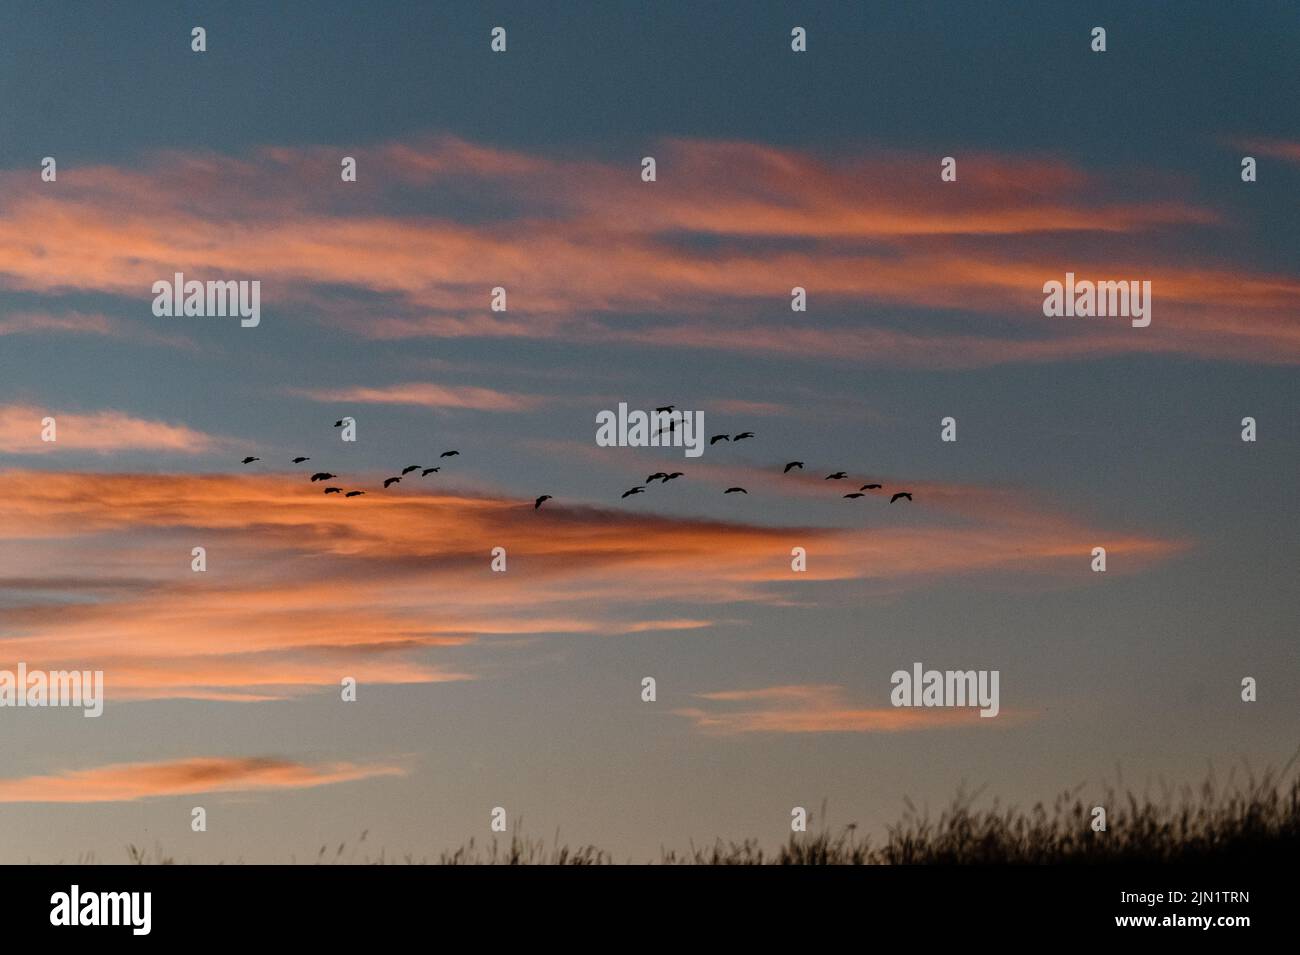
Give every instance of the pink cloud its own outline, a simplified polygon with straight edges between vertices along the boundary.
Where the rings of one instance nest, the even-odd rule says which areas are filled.
[[[197,757],[171,761],[110,764],[90,769],[64,771],[56,774],[0,780],[0,803],[74,803],[127,802],[148,798],[218,792],[281,790],[307,788],[384,776],[406,775],[404,770],[394,765],[363,765],[341,762],[312,766],[289,760],[264,757]]]
[[[183,425],[135,417],[119,411],[108,410],[85,412],[72,412],[21,404],[0,405],[0,452],[14,454],[50,454],[65,450],[84,451],[107,455],[132,450],[143,450],[187,454],[199,454],[227,445],[230,440],[202,433]],[[55,441],[43,441],[44,421],[47,417],[55,420]]]
[[[444,409],[465,409],[495,411],[526,411],[540,406],[547,400],[538,396],[509,394],[487,388],[446,386],[416,382],[376,387],[362,386],[314,389],[294,389],[293,393],[315,401],[333,403],[363,403],[405,405]]]
[[[837,685],[814,685],[779,686],[698,694],[698,698],[723,706],[681,708],[673,710],[674,714],[692,720],[696,730],[715,735],[841,733],[887,733],[924,730],[973,728],[984,724],[983,728],[1003,727],[1021,722],[1026,715],[1004,711],[993,719],[980,718],[977,708],[867,707],[846,702],[843,688]],[[738,709],[730,704],[749,704]]]
[[[1271,363],[1300,362],[1300,334],[1293,320],[1300,298],[1300,280],[1200,258],[1167,244],[1179,231],[1225,226],[1224,215],[1178,198],[1181,185],[1137,171],[1126,178],[1145,187],[1145,199],[1112,198],[1106,180],[1054,158],[972,154],[963,158],[960,184],[941,188],[934,157],[873,151],[845,159],[737,142],[674,140],[655,147],[665,174],[651,189],[618,164],[533,155],[434,137],[372,147],[364,159],[377,172],[343,193],[309,188],[315,170],[336,164],[336,152],[321,147],[264,149],[244,159],[167,153],[136,169],[92,167],[56,194],[35,188],[24,173],[0,175],[0,285],[31,291],[99,290],[137,300],[146,322],[151,282],[178,269],[191,276],[260,277],[269,322],[288,305],[314,305],[318,316],[365,337],[519,338],[721,349],[902,365],[957,367],[1141,353],[1176,354]],[[1067,268],[1081,274],[1151,279],[1157,302],[1152,328],[1140,331],[1099,323],[1056,323],[1041,316],[1041,285]],[[411,209],[403,189],[435,187],[453,196],[493,188],[513,207],[505,218],[465,222]],[[811,312],[796,329],[761,315],[763,302],[778,308],[796,282],[808,288],[813,300],[888,310],[848,330],[827,327]],[[958,331],[898,325],[900,308],[999,316],[999,332],[979,320]],[[338,285],[384,297],[382,317],[342,308],[320,291]],[[511,290],[511,313],[489,312],[488,291],[499,284]],[[1112,253],[1115,238],[1141,236],[1138,252]],[[678,241],[683,234],[716,238],[706,249]],[[623,320],[627,313],[659,317],[645,326]],[[454,400],[431,394],[416,403]]]

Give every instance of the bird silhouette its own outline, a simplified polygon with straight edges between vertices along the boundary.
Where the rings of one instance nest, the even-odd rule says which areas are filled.
[[[879,489],[883,486],[881,484],[865,484],[859,489],[863,491],[874,489]]]
[[[344,426],[344,419],[340,419],[335,422],[334,427],[338,428]],[[358,493],[364,493],[363,491]]]
[[[299,464],[310,460],[310,458],[305,456],[300,456],[292,458],[292,463]]]
[[[655,411],[657,413],[670,413],[674,410],[676,406],[669,404],[671,405],[656,408]]]
[[[853,499],[864,497],[866,495],[862,492],[853,492],[844,495],[844,498]]]
[[[385,489],[389,488],[392,484],[401,482],[402,478],[398,476],[394,476],[384,480],[383,485]]]
[[[750,431],[746,431],[735,435],[731,440],[736,441],[754,437],[754,433]]]
[[[325,480],[337,477],[337,475],[327,472],[317,472],[311,476],[311,481],[316,482],[321,480]]]
[[[786,464],[783,473],[787,473],[794,468],[798,468],[802,470],[804,466],[804,463],[800,461],[793,461]]]
[[[412,465],[404,468],[401,472],[403,476],[413,471],[422,469],[420,465]]]
[[[661,435],[665,433],[665,431],[671,435],[675,434],[676,419],[669,421],[666,428],[662,427],[655,431],[655,435]]]
[[[826,477],[825,480],[836,479],[844,479],[847,477],[846,472],[840,471],[831,474]]]
[[[673,472],[668,474],[663,478],[663,482],[666,483],[669,481],[683,476],[683,472]]]
[[[898,492],[893,495],[890,500],[891,504],[901,498],[905,498],[912,502],[912,492],[904,491],[902,492]]]
[[[449,450],[451,451],[446,451],[441,454],[440,457],[447,457],[456,456],[461,453],[457,450]]]
[[[621,495],[621,498],[626,498],[629,496],[636,494],[643,493],[645,489],[644,486],[635,486]]]
[[[430,467],[422,470],[421,476],[427,476],[432,473],[440,471],[440,467]]]
[[[242,459],[241,463],[246,464],[261,460],[259,457],[252,456],[248,456]]]
[[[534,510],[538,510],[545,501],[552,499],[552,496],[548,494],[544,494],[535,499]]]
[[[741,487],[730,487],[724,491],[724,495],[737,492],[747,494],[747,490]]]
[[[730,441],[730,436],[727,434],[719,434],[711,437],[709,443],[711,446],[722,440]]]
[[[367,492],[358,490],[354,490],[346,493],[345,497],[349,498],[363,495]]]
[[[668,476],[666,472],[657,472],[647,477],[646,481],[647,485],[657,479],[662,479],[666,480]]]
[[[341,488],[331,486],[324,489],[325,494],[337,493],[341,493]]]

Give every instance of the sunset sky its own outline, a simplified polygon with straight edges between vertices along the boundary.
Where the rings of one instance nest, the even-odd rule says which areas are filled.
[[[286,862],[347,839],[419,858],[487,836],[491,808],[506,807],[512,829],[640,859],[717,837],[782,842],[798,805],[879,836],[909,799],[936,812],[964,785],[1017,806],[1118,782],[1142,792],[1283,764],[1300,743],[1297,469],[1300,464],[1300,16],[1294,3],[1024,4],[998,11],[965,4],[42,4],[10,3],[0,52],[0,386],[0,669],[103,669],[108,700],[98,720],[73,709],[0,709],[0,861],[125,860],[124,845],[158,845],[181,860]],[[706,434],[756,432],[688,459],[681,450],[598,447],[595,415],[619,404],[703,411]],[[918,661],[937,669],[999,669],[1002,713],[891,707],[889,675]],[[261,281],[261,325],[242,329],[237,318],[154,316],[152,283],[185,277]],[[1043,317],[1043,286],[1065,277],[1152,282],[1152,320]],[[914,492],[912,503],[841,497],[867,481]],[[346,501],[307,480],[314,468],[368,494]],[[381,480],[414,463],[443,469],[383,491]],[[621,492],[666,469],[684,478],[624,500]],[[342,443],[334,420],[355,417],[358,441]],[[791,287],[807,288],[808,312],[791,312]],[[207,808],[208,832],[191,832],[191,807]],[[1241,702],[1244,676],[1259,680],[1259,702]],[[340,701],[342,677],[359,681],[357,703]],[[790,51],[792,27],[807,28],[808,52]],[[357,182],[340,181],[341,157],[357,158]],[[191,572],[192,547],[207,548],[208,572]],[[489,309],[493,287],[508,289],[508,312]],[[791,548],[807,549],[808,572],[791,572]],[[207,53],[190,51],[192,27],[207,29]],[[508,30],[507,53],[488,49],[496,25]],[[1242,182],[1241,157],[1257,159],[1258,182]],[[1107,52],[1091,52],[1092,27],[1107,28]],[[641,157],[656,157],[657,182],[641,181]],[[940,181],[944,156],[957,159],[957,182]],[[58,442],[40,441],[45,416],[57,419]],[[641,702],[644,676],[657,679],[658,701]],[[945,416],[957,419],[957,442],[939,440]],[[1089,569],[1096,546],[1107,548],[1107,573]],[[1241,441],[1243,417],[1257,419],[1258,441]]]

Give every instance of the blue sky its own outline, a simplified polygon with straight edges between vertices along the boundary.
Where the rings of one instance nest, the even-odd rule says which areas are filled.
[[[1199,782],[1209,766],[1282,764],[1295,747],[1296,682],[1297,218],[1299,171],[1295,5],[722,5],[135,5],[128,9],[13,5],[0,69],[0,172],[0,665],[104,668],[110,698],[100,720],[69,710],[0,710],[4,861],[69,859],[156,840],[183,859],[285,861],[369,829],[368,845],[423,856],[484,834],[494,805],[531,832],[602,845],[629,859],[714,837],[783,840],[792,806],[830,804],[831,821],[881,831],[909,797],[938,808],[965,782],[1025,806],[1077,784]],[[1001,671],[1003,717],[899,725],[888,675],[913,663]],[[677,452],[595,446],[595,414],[622,403],[703,410],[708,432],[757,433],[689,460]],[[1041,285],[1066,274],[1153,281],[1153,323],[1043,317]],[[261,281],[263,322],[153,316],[151,282],[173,275]],[[347,502],[325,497],[288,458],[301,453],[367,495]],[[841,497],[869,480],[916,492],[911,504]],[[619,494],[663,468],[686,476],[625,501]],[[442,473],[383,491],[383,477],[442,462]],[[360,440],[344,446],[332,424],[355,416]],[[810,550],[808,574],[789,571],[792,546]],[[492,546],[510,551],[507,574],[488,570]],[[190,572],[192,546],[209,548],[210,570]],[[1260,679],[1259,702],[1240,701],[1243,676]],[[194,805],[209,809],[209,832],[189,831]],[[59,442],[38,440],[43,416],[59,420]],[[487,308],[495,285],[509,289],[508,313]],[[344,675],[361,682],[356,704],[338,698]],[[809,312],[789,311],[794,285],[808,288]],[[340,181],[340,157],[357,157],[358,182]],[[1105,575],[1088,569],[1093,546],[1110,551]],[[488,50],[494,25],[508,28],[507,53]],[[808,53],[789,50],[794,25],[807,27]],[[194,25],[207,28],[208,52],[189,50]],[[957,182],[940,181],[941,157],[957,158]],[[1093,26],[1107,28],[1107,52],[1088,49]],[[943,417],[958,419],[958,441],[939,441]],[[645,155],[658,158],[658,181],[639,180]],[[42,157],[57,158],[57,182],[40,181]],[[1258,182],[1240,179],[1245,155],[1258,159]],[[645,675],[658,680],[658,701],[640,701]],[[1242,417],[1258,421],[1258,441],[1240,440]]]

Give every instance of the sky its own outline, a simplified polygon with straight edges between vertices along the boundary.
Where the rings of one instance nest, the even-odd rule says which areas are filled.
[[[103,670],[106,709],[0,708],[0,862],[125,861],[125,845],[156,846],[183,861],[301,862],[342,841],[419,859],[490,835],[491,810],[505,808],[511,832],[606,848],[622,861],[722,838],[783,842],[796,806],[879,838],[910,801],[937,814],[962,787],[1019,807],[1116,783],[1146,793],[1284,764],[1297,746],[1300,249],[1300,11],[1293,3],[1221,4],[206,4],[60,5],[12,2],[0,45],[0,295],[0,668]],[[701,411],[706,434],[755,432],[703,450],[599,446],[595,418],[620,406]],[[924,667],[1000,672],[1000,712],[891,706],[891,674]],[[1079,279],[1151,282],[1151,321],[1044,315],[1044,284]],[[261,320],[153,314],[154,282],[185,278],[260,282]]]

